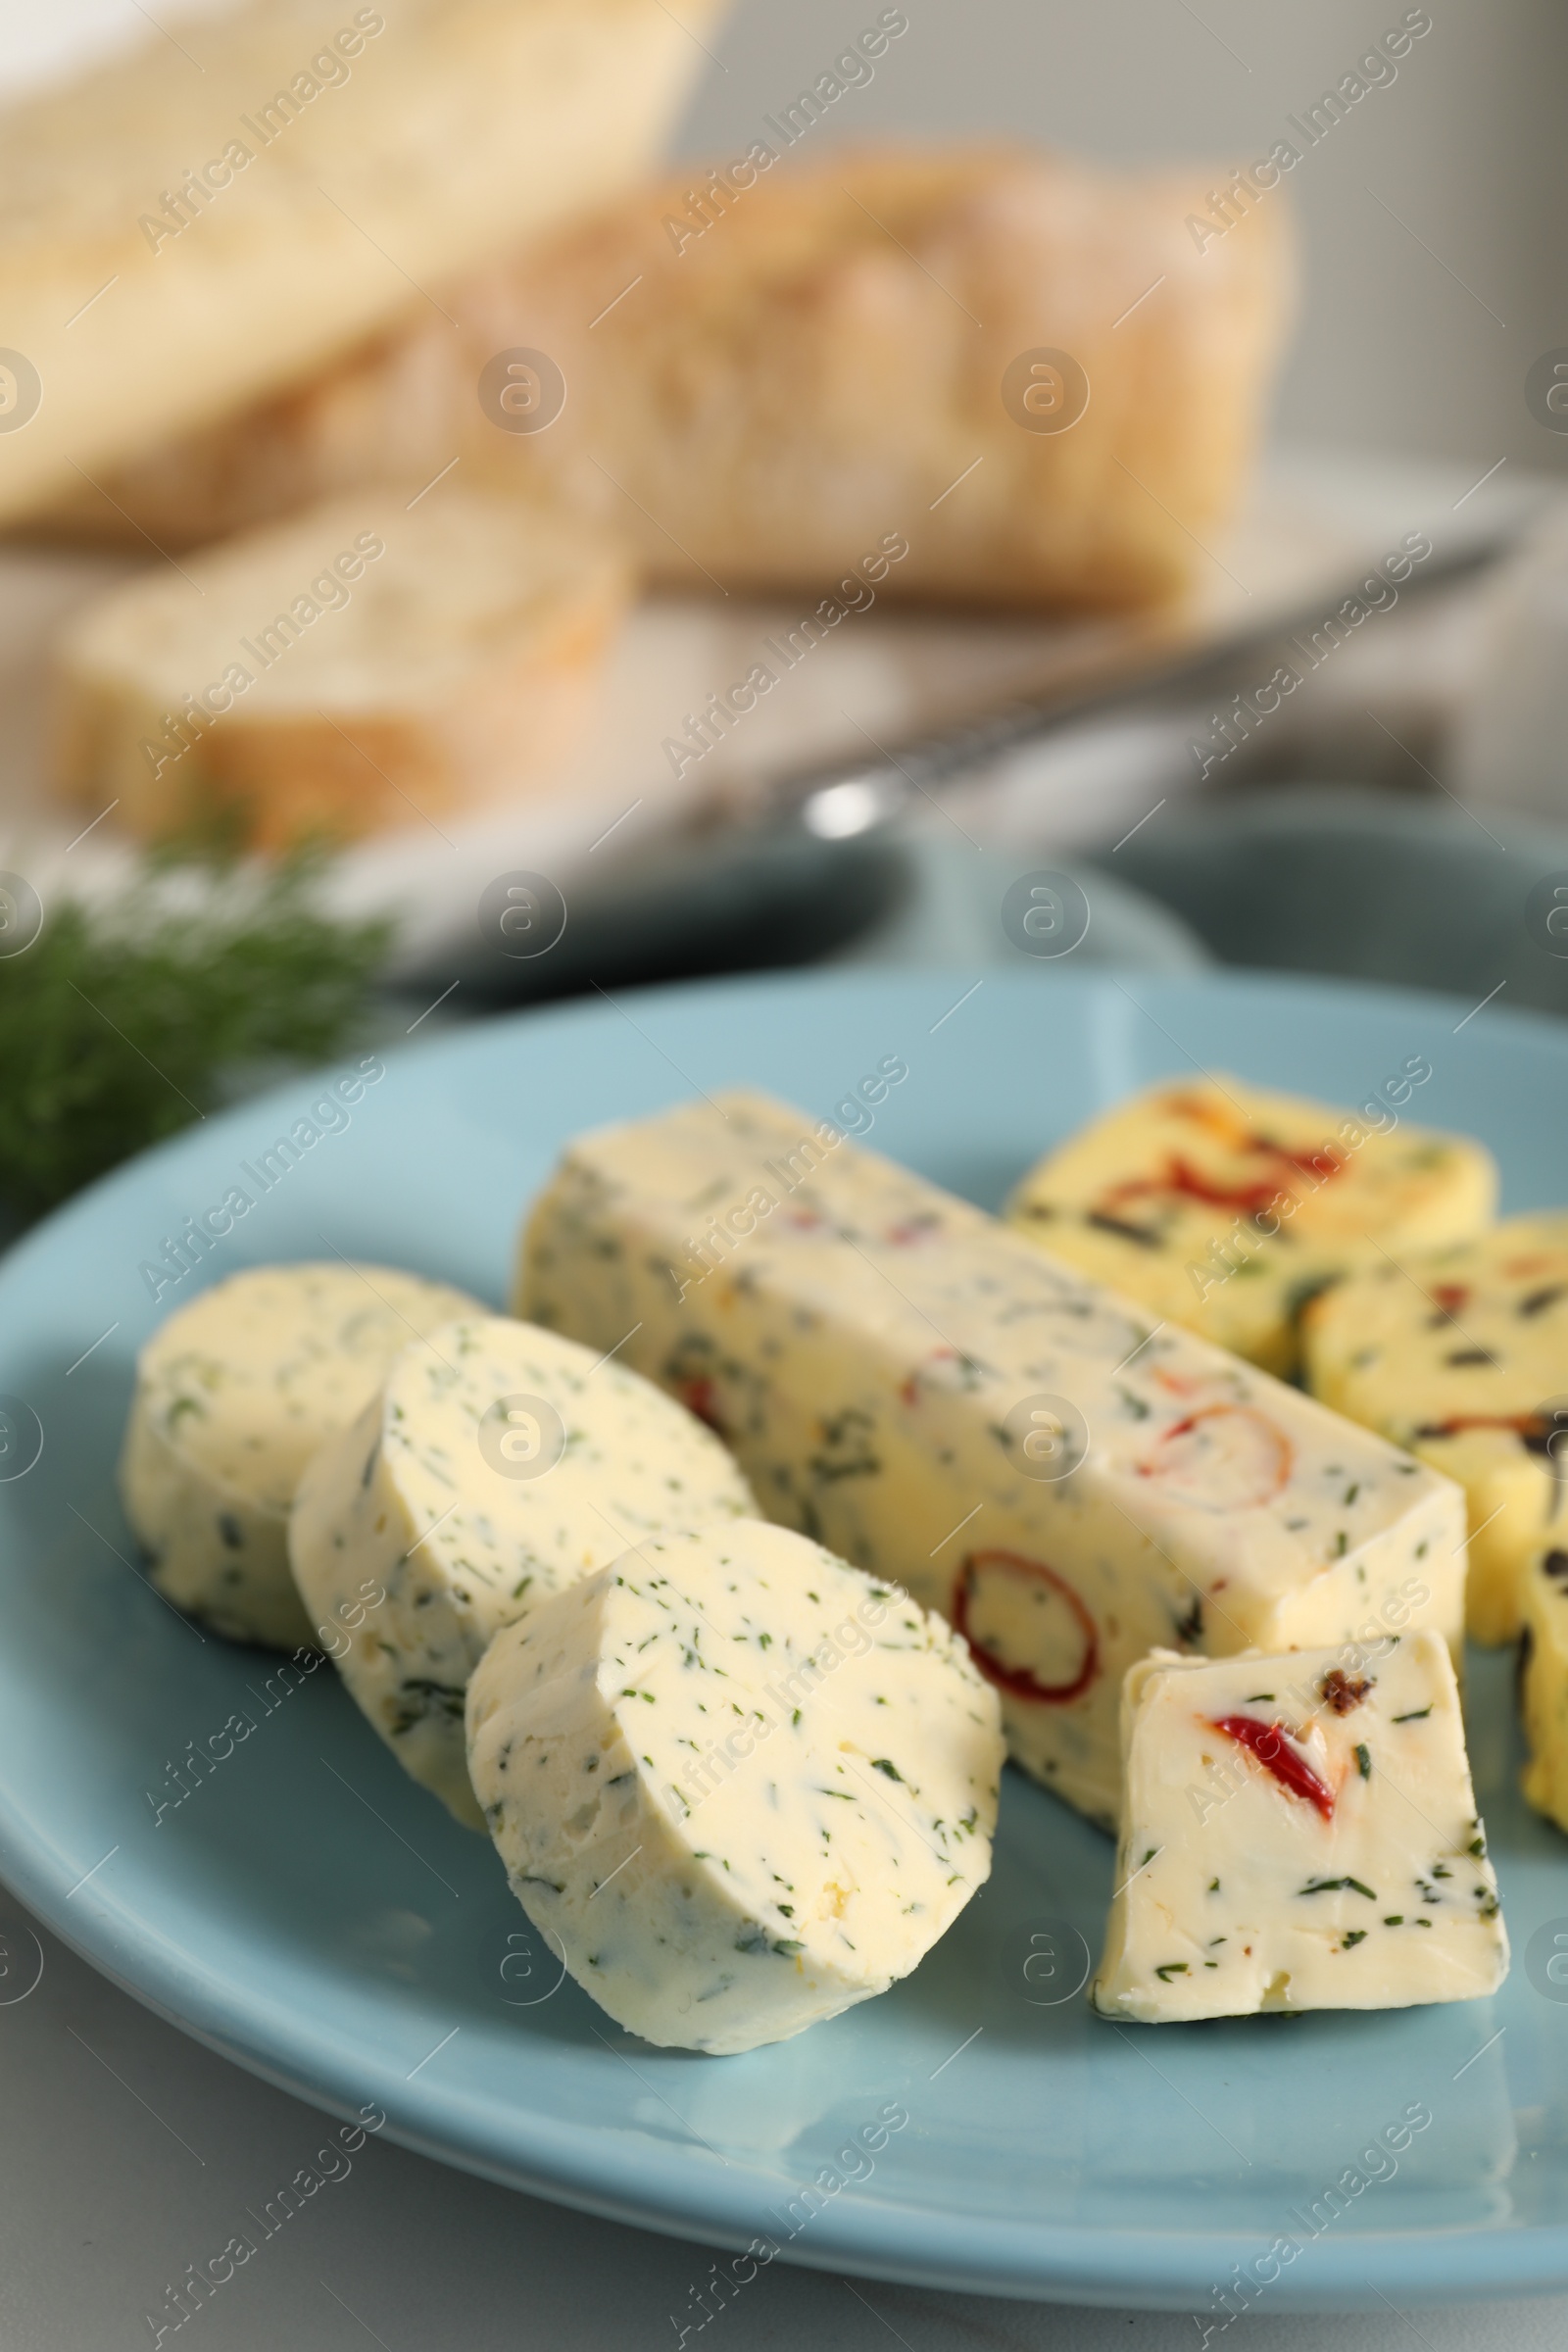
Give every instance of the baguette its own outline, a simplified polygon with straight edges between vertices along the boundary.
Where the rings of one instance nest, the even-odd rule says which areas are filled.
[[[143,840],[214,828],[258,850],[283,849],[310,835],[345,839],[527,796],[548,781],[580,723],[605,647],[630,594],[630,571],[621,549],[508,510],[505,501],[444,489],[406,514],[401,499],[353,496],[193,559],[189,573],[167,566],[113,589],[75,614],[59,647],[59,790],[81,807],[118,801],[117,820]]]
[[[189,22],[67,86],[16,104],[0,115],[0,516],[10,519],[165,439],[307,376],[416,301],[447,333],[447,321],[422,291],[486,262],[641,174],[702,58],[701,47],[660,0],[386,0],[385,10],[342,0],[246,0],[231,14]],[[699,29],[715,14],[719,0],[680,0]]]
[[[468,469],[625,534],[653,578],[685,586],[819,591],[891,534],[908,542],[882,592],[1001,604],[1115,608],[1159,600],[1183,589],[1229,516],[1248,469],[1291,296],[1290,239],[1277,195],[1199,249],[1186,217],[1206,200],[1187,177],[1121,178],[1024,151],[888,151],[791,168],[659,183],[444,296],[460,334],[431,316],[408,318],[325,375],[194,438],[151,452],[111,485],[116,503],[157,538],[201,537],[274,502],[314,497],[379,467],[421,481],[461,447]],[[509,431],[474,391],[487,362],[517,346],[544,350],[563,371],[569,397],[548,431]],[[1040,430],[1067,377],[1028,373],[1041,348],[1068,353],[1087,382],[1088,406],[1064,430]],[[114,509],[80,501],[74,526],[116,522]]]

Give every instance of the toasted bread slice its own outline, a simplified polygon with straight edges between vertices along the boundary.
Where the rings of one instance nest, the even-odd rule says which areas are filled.
[[[631,584],[621,550],[488,496],[443,488],[406,513],[402,496],[365,495],[312,509],[282,526],[230,541],[180,569],[168,564],[110,591],[76,614],[60,647],[59,786],[73,799],[99,808],[118,799],[118,821],[149,840],[222,820],[252,847],[273,850],[312,835],[342,839],[528,795],[547,781],[572,737]]]
[[[653,576],[687,585],[823,591],[869,556],[882,593],[987,603],[1111,609],[1161,600],[1202,568],[1243,486],[1289,304],[1292,270],[1284,193],[1267,191],[1200,246],[1186,220],[1208,201],[1189,176],[1118,177],[1025,150],[884,150],[798,170],[778,159],[653,186],[441,297],[460,333],[426,309],[324,375],[185,442],[151,450],[100,493],[84,489],[66,521],[114,533],[127,516],[167,544],[188,541],[392,466],[416,485],[459,449],[499,481],[627,533]],[[482,396],[485,366],[519,349],[545,353],[569,394],[548,430],[522,430]]]
[[[0,113],[0,518],[103,476],[104,468],[318,368],[416,301],[449,333],[448,321],[423,291],[509,251],[641,175],[702,60],[701,32],[718,0],[682,0],[681,21],[659,0],[400,0],[396,8],[322,8],[319,0],[246,0],[226,14],[185,22],[64,87],[24,99]]]

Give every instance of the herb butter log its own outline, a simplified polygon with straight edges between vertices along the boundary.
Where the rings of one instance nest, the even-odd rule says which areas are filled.
[[[1464,1534],[1462,1496],[1448,1481],[1262,1373],[1090,1282],[980,1211],[844,1139],[835,1128],[760,1097],[736,1094],[579,1139],[531,1213],[515,1288],[520,1312],[634,1363],[711,1421],[733,1446],[767,1516],[798,1527],[952,1618],[1000,1690],[1013,1756],[1099,1823],[1113,1826],[1119,1781],[1116,1694],[1125,1666],[1162,1642],[1217,1652],[1324,1642],[1422,1622],[1458,1641]]]
[[[647,1537],[756,1513],[744,1477],[710,1431],[637,1374],[565,1338],[501,1317],[479,1314],[446,1324],[401,1351],[354,1425],[311,1466],[298,1494],[288,1537],[295,1578],[311,1609],[321,1618],[368,1578],[386,1590],[370,1630],[336,1661],[354,1698],[405,1768],[471,1828],[484,1827],[465,1764],[464,1704],[468,1678],[492,1637],[551,1593],[599,1568]]]
[[[168,1598],[229,1638],[292,1650],[317,1639],[289,1570],[287,1518],[302,1472],[317,1448],[342,1432],[372,1396],[393,1358],[411,1337],[476,1306],[466,1293],[391,1269],[335,1262],[262,1267],[233,1276],[199,1295],[161,1325],[138,1355],[135,1391],[119,1472],[125,1514],[148,1557],[152,1581]]]
[[[1479,1642],[1499,1643],[1516,1638],[1521,1625],[1521,1582],[1541,1544],[1568,1540],[1568,1216],[1510,1219],[1471,1243],[1434,1253],[1380,1260],[1310,1305],[1303,1319],[1307,1384],[1329,1405],[1405,1446],[1464,1486],[1472,1530],[1466,1608],[1470,1633]]]
[[[1402,1122],[1399,1108],[1432,1074],[1431,1064],[1413,1055],[1354,1111],[1247,1087],[1237,1079],[1169,1081],[1116,1105],[1050,1153],[1018,1184],[1006,1216],[1041,1246],[1163,1315],[1285,1377],[1297,1369],[1302,1304],[1361,1264],[1386,1265],[1384,1253],[1436,1248],[1478,1233],[1494,1211],[1497,1178],[1492,1157],[1478,1143]]]
[[[988,1876],[1004,1749],[997,1700],[947,1625],[801,1536],[756,1521],[650,1541],[496,1637],[471,1680],[467,1710],[469,1769],[514,1893],[577,1982],[622,2026],[657,2043],[728,2055],[784,2038],[885,1989],[914,1968]]]
[[[1201,2019],[1266,2010],[1371,2009],[1477,1998],[1495,1990],[1508,1970],[1508,1943],[1473,1793],[1453,1668],[1445,1642],[1430,1631],[1368,1645],[1205,1661],[1157,1652],[1129,1671],[1122,1699],[1126,1775],[1116,1891],[1093,1999],[1103,2015],[1149,2022]]]

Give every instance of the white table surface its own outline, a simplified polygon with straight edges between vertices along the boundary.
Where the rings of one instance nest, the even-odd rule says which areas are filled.
[[[152,2345],[183,2269],[226,2242],[239,2208],[258,2204],[314,2156],[326,2129],[319,2113],[210,2053],[95,1973],[0,1894],[0,2352],[123,2352]],[[560,2209],[370,2138],[342,2177],[320,2190],[163,2344],[224,2352],[344,2352],[375,2340],[388,2352],[679,2352],[679,2323],[713,2258],[711,2250]],[[1081,2309],[946,2294],[777,2265],[760,2272],[743,2295],[684,2340],[696,2352],[1199,2352],[1202,2332],[1192,2315]],[[1396,2310],[1375,2301],[1370,2315],[1249,2315],[1235,2352],[1556,2352],[1568,2339],[1568,2296],[1488,2307]]]

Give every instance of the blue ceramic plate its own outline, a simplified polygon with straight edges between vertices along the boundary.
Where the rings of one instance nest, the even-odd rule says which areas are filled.
[[[1514,1974],[1496,2000],[1447,2008],[1124,2032],[1091,2017],[1081,1991],[1112,1884],[1109,1841],[1009,1771],[993,1880],[912,1980],[798,2040],[732,2060],[656,2051],[613,2029],[533,1939],[490,1850],[404,1777],[324,1668],[294,1688],[268,1655],[202,1639],[134,1573],[112,1476],[136,1348],[168,1306],[239,1265],[341,1250],[440,1275],[501,1301],[519,1210],[570,1132],[727,1083],[757,1082],[828,1115],[861,1073],[897,1054],[910,1074],[878,1110],[872,1142],[988,1206],[1043,1146],[1141,1082],[1198,1064],[1354,1102],[1418,1054],[1435,1072],[1411,1108],[1486,1138],[1503,1161],[1509,1209],[1558,1202],[1568,1191],[1568,1027],[1430,998],[1247,976],[1160,980],[1030,972],[997,975],[817,975],[686,988],[523,1015],[408,1049],[158,1308],[139,1270],[189,1216],[215,1204],[313,1099],[301,1086],[214,1119],[108,1180],[35,1233],[0,1266],[0,1378],[11,1471],[0,1488],[0,1870],[56,1933],[152,2007],[242,2064],[345,2117],[376,2101],[394,2137],[478,2173],[609,2215],[837,2270],[996,2292],[1226,2311],[1479,2296],[1568,2285],[1568,1842],[1522,1807],[1505,1659],[1478,1659],[1471,1683],[1473,1756],[1515,1944]],[[172,1767],[238,1713],[255,1728],[160,1818]],[[742,2293],[759,2256],[726,2254],[719,2271]]]

